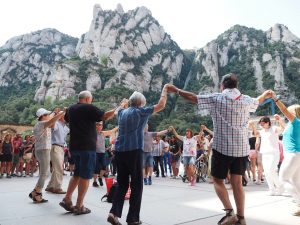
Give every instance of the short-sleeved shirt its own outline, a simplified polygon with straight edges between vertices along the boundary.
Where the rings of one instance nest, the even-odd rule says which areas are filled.
[[[45,125],[46,121],[38,121],[38,123],[34,126],[33,131],[33,133],[35,137],[35,150],[50,150],[51,148],[51,128],[45,128]]]
[[[152,155],[155,156],[161,156],[164,150],[165,144],[163,140],[159,140],[159,142],[157,142],[153,143],[153,150]]]
[[[150,152],[154,149],[152,149],[153,142],[153,138],[157,136],[157,132],[144,132],[144,146],[143,151],[146,152]]]
[[[118,135],[116,141],[115,148],[116,152],[123,152],[135,150],[144,148],[144,129],[147,123],[150,116],[154,110],[154,106],[150,107],[143,107],[139,108],[135,107],[130,107],[126,109],[121,109],[118,113]]]
[[[196,136],[191,137],[193,138],[187,138],[185,135],[183,138],[183,152],[182,156],[196,156],[197,154],[197,140]]]
[[[284,151],[292,153],[299,153],[300,151],[300,120],[297,118],[295,118],[293,122],[289,122],[286,127],[283,133],[283,143]]]
[[[268,129],[263,129],[259,131],[261,138],[260,149],[260,153],[264,154],[267,153],[274,153],[279,154],[279,136],[277,132],[276,134],[276,129],[278,129],[274,126],[272,126]]]
[[[96,126],[96,122],[100,122],[104,114],[104,112],[92,104],[78,103],[69,107],[65,115],[65,121],[69,123],[70,131],[70,151],[96,151],[96,143],[97,137]]]
[[[220,93],[212,93],[214,94],[202,95],[197,95],[198,102],[198,106],[199,110],[208,110],[211,116],[213,121],[214,131],[214,136],[213,149],[225,155],[235,157],[243,157],[248,155],[250,149],[249,145],[247,124],[250,118],[250,112],[254,112],[257,108],[259,104],[257,100],[246,95],[241,95],[241,97],[236,100],[228,97],[224,94]]]
[[[174,154],[178,153],[180,150],[178,142],[176,141],[172,142],[174,141],[170,141],[169,146],[170,144],[170,150],[169,148],[170,152],[172,152]]]
[[[66,137],[69,132],[69,128],[63,122],[59,121],[57,121],[52,129],[52,139],[51,137],[52,144],[56,144],[59,145],[64,146]]]
[[[103,134],[101,133],[97,133],[97,137],[96,148],[96,152],[99,153],[105,153],[106,148],[105,147],[105,138]]]

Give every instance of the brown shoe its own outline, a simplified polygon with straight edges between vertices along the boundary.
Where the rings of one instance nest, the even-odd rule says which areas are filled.
[[[44,190],[47,192],[49,192],[54,193],[54,188],[50,187],[48,187]]]
[[[91,210],[83,206],[79,207],[77,207],[75,205],[73,213],[76,215],[88,214],[91,213]]]
[[[64,191],[61,189],[53,189],[52,193],[57,194],[66,194],[66,191]]]
[[[74,207],[72,203],[72,201],[67,201],[64,199],[58,204],[62,207],[67,211],[70,212],[74,212]]]

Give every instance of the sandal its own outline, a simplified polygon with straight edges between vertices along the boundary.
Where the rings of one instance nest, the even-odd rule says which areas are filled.
[[[82,206],[79,208],[75,206],[73,212],[76,216],[77,215],[87,214],[91,213],[91,210],[83,206]]]
[[[62,207],[67,211],[70,212],[74,212],[74,207],[72,203],[72,201],[67,201],[64,199],[58,204]]]
[[[45,203],[49,201],[47,200],[42,198],[42,193],[39,193],[35,191],[34,192],[32,195],[33,202],[38,204],[41,203]]]

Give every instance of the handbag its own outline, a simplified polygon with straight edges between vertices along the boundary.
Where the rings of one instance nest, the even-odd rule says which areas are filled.
[[[32,153],[26,153],[23,155],[23,159],[26,160],[31,160],[32,156]]]

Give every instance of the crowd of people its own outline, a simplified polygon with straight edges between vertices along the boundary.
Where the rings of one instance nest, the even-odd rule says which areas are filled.
[[[103,186],[103,176],[116,175],[117,184],[107,221],[114,225],[120,225],[125,196],[130,186],[131,192],[126,222],[130,225],[143,224],[140,219],[143,185],[153,185],[152,175],[188,181],[191,186],[196,186],[199,167],[208,168],[201,173],[213,184],[217,195],[224,206],[225,216],[217,223],[221,225],[246,224],[245,213],[245,194],[243,188],[250,181],[258,185],[265,181],[269,188],[269,195],[281,195],[286,191],[290,192],[298,207],[293,215],[300,216],[300,178],[298,173],[300,166],[300,105],[294,105],[287,109],[273,91],[269,90],[256,98],[243,95],[237,88],[238,84],[237,75],[227,74],[221,79],[221,93],[199,95],[182,90],[171,84],[166,84],[157,103],[152,106],[146,106],[146,98],[142,93],[134,92],[128,99],[124,99],[116,108],[105,112],[92,104],[92,94],[88,91],[79,92],[77,103],[63,110],[56,109],[52,112],[42,108],[36,112],[38,121],[34,128],[32,137],[28,135],[23,138],[19,135],[13,137],[9,134],[4,136],[0,146],[1,178],[6,174],[7,178],[31,175],[39,168],[38,182],[28,196],[36,203],[45,203],[42,192],[51,167],[51,178],[45,190],[57,194],[66,194],[59,205],[67,211],[78,215],[91,213],[91,210],[84,206],[84,198],[90,185],[90,179],[93,179],[92,187]],[[197,105],[200,110],[207,110],[213,121],[213,129],[209,129],[203,124],[199,125],[199,131],[194,131],[187,127],[184,135],[179,135],[172,124],[163,131],[148,132],[148,120],[151,115],[164,109],[169,93],[174,93]],[[262,117],[257,124],[250,120],[250,113],[268,98],[272,98],[289,123],[285,124],[284,119],[274,114],[274,119],[280,126],[273,125],[269,116]],[[69,159],[68,168],[73,172],[66,191],[62,190],[65,156]],[[118,126],[111,130],[103,130],[103,122],[110,119],[117,116]],[[229,183],[233,191],[236,209],[234,211],[225,183]],[[66,137],[69,132],[69,151],[65,153]],[[78,189],[76,204],[72,202],[73,192]],[[179,169],[182,162],[185,172],[180,175]],[[278,140],[281,134],[284,141]]]

